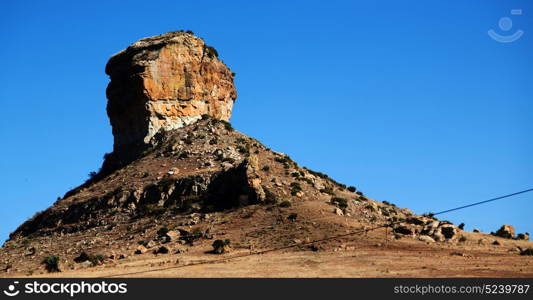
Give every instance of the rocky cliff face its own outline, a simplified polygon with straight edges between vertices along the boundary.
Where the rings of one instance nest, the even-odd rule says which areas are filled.
[[[179,128],[194,122],[206,114],[214,118],[226,121],[230,119],[233,104],[237,96],[233,80],[233,73],[218,57],[218,53],[214,48],[207,46],[203,40],[189,33],[181,32],[172,32],[163,35],[142,39],[111,57],[105,69],[111,80],[107,89],[108,106],[107,111],[113,130],[115,156],[127,157],[148,143],[159,130],[170,130]]]

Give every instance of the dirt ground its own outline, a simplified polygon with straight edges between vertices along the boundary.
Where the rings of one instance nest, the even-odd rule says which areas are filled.
[[[47,277],[189,277],[315,277],[533,277],[533,257],[519,255],[510,251],[508,247],[490,245],[446,244],[448,243],[429,244],[410,238],[406,238],[394,241],[386,238],[385,230],[379,230],[367,236],[330,241],[326,244],[335,246],[326,250],[312,251],[304,246],[261,254],[250,254],[261,249],[248,250],[240,249],[221,255],[209,254],[209,242],[198,245],[192,253],[182,254],[156,255],[149,253],[95,267],[75,270],[69,270],[59,273],[45,273]],[[470,238],[475,238],[478,233],[468,233]],[[24,274],[5,274],[11,277],[17,277]],[[42,277],[44,274],[35,274],[29,277]]]

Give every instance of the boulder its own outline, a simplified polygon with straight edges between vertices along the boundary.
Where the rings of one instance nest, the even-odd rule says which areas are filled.
[[[439,227],[439,229],[440,233],[443,235],[446,240],[451,240],[456,238],[457,236],[457,231],[456,227],[450,224],[445,224]]]
[[[142,245],[139,245],[135,251],[134,250],[134,254],[143,254],[147,252],[148,250],[147,248]]]
[[[530,236],[529,237],[529,233],[525,232],[527,233],[521,233],[517,234],[517,235],[516,239],[519,240],[523,240],[528,241]]]
[[[397,233],[405,235],[413,235],[415,232],[415,230],[413,226],[406,224],[397,224],[393,229],[394,232]]]
[[[230,118],[234,102],[237,97],[234,81],[234,74],[218,57],[218,53],[213,47],[206,45],[203,39],[186,32],[170,32],[165,34],[141,39],[128,47],[112,56],[106,66],[106,72],[111,79],[107,89],[107,112],[111,123],[114,139],[114,152],[118,159],[149,142],[159,130],[173,130],[202,119],[202,115],[207,115],[213,118],[228,121]]]
[[[429,243],[433,243],[436,241],[433,238],[427,235],[422,235],[418,237],[419,240],[425,242]]]
[[[175,230],[170,230],[165,234],[165,238],[164,236],[166,242],[174,242],[179,240],[181,235],[179,231]]]
[[[514,238],[515,232],[515,230],[513,226],[511,225],[502,225],[500,228],[494,235],[497,236],[510,239]]]
[[[339,208],[335,207],[337,208],[334,208],[334,213],[339,216],[343,216],[344,215],[343,211]]]

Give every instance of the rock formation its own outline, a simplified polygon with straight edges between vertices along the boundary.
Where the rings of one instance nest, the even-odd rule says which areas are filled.
[[[142,39],[120,52],[112,56],[105,69],[111,80],[107,88],[107,96],[108,100],[107,111],[112,126],[114,138],[114,154],[125,160],[149,141],[160,130],[170,130],[179,128],[196,121],[205,113],[214,118],[226,121],[230,119],[233,104],[237,96],[233,81],[234,74],[218,57],[217,51],[212,47],[206,45],[204,41],[191,33],[181,32],[172,32],[161,35]]]

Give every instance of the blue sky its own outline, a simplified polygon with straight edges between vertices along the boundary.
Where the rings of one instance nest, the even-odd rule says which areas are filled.
[[[110,56],[141,38],[179,29],[190,29],[217,48],[220,56],[236,74],[238,97],[231,121],[237,129],[274,149],[288,154],[302,165],[328,174],[340,182],[356,186],[371,197],[413,209],[417,213],[442,210],[533,187],[533,17],[533,4],[529,1],[390,1],[265,1],[261,4],[251,1],[107,1],[3,1],[0,10],[0,31],[2,64],[0,98],[2,113],[0,120],[0,202],[0,241],[36,211],[45,209],[68,190],[84,182],[88,173],[101,167],[103,154],[112,150],[112,135],[106,112],[105,89],[108,81],[103,69]],[[533,231],[533,192],[441,216],[456,223],[465,222],[467,229],[495,230],[502,224],[514,224],[518,232]],[[505,36],[523,29],[523,37],[511,43],[500,43],[487,36],[490,28]],[[497,27],[502,16],[513,20],[512,29],[504,31]],[[522,15],[511,15],[511,9],[522,9]]]

